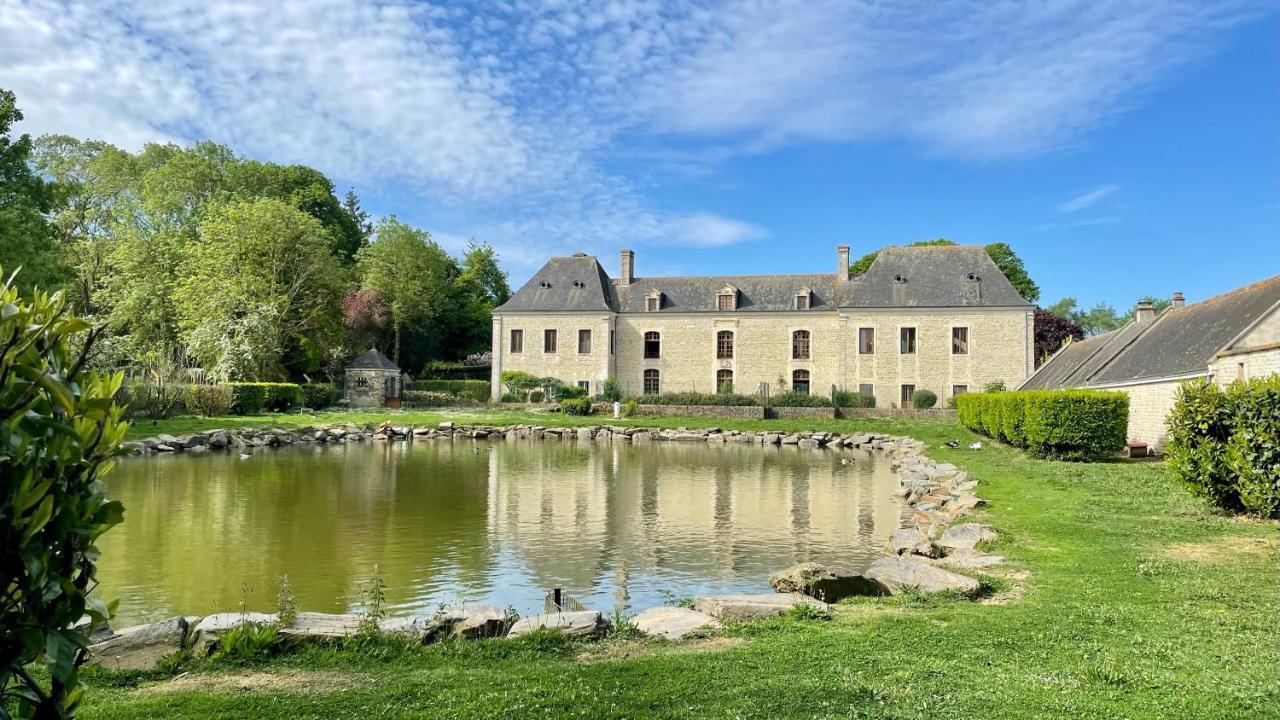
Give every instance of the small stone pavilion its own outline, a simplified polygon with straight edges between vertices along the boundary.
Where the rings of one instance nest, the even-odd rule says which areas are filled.
[[[395,363],[376,349],[371,349],[357,358],[346,368],[344,397],[349,407],[399,407],[402,388],[402,372]]]

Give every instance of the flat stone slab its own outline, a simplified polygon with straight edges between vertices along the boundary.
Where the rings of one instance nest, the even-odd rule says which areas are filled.
[[[767,593],[765,594],[735,594],[716,596],[702,596],[695,599],[694,609],[711,616],[721,621],[750,621],[782,615],[797,605],[807,605],[823,610],[829,610],[828,604],[799,593]]]
[[[543,628],[572,636],[585,637],[594,637],[602,635],[610,627],[610,621],[597,611],[588,610],[571,612],[544,614],[520,620],[513,625],[507,635],[508,638],[516,638]]]
[[[355,635],[359,630],[360,616],[352,614],[335,614],[308,612],[298,612],[295,620],[291,625],[279,628],[281,634],[303,637],[347,637]]]
[[[883,594],[876,585],[859,574],[838,566],[827,566],[812,562],[805,562],[790,567],[773,574],[769,580],[770,586],[779,593],[799,593],[829,603],[837,602],[847,597]]]
[[[999,565],[1004,562],[1004,557],[997,555],[984,555],[972,549],[960,549],[945,557],[934,561],[936,565],[962,570],[974,570]]]
[[[888,550],[895,555],[918,555],[928,557],[935,557],[938,553],[935,545],[922,530],[917,527],[899,529],[893,533],[887,544]]]
[[[930,594],[947,591],[955,591],[971,597],[975,597],[981,588],[977,580],[942,569],[926,562],[895,557],[880,558],[873,562],[865,576],[880,584],[889,594],[898,595],[911,588],[923,594]]]
[[[632,618],[631,623],[638,629],[648,635],[656,637],[664,637],[671,640],[678,640],[695,633],[721,628],[721,623],[714,617],[693,609],[681,607],[662,606],[646,609]]]
[[[516,621],[515,617],[509,610],[489,605],[460,605],[445,607],[431,619],[438,627],[437,634],[453,638],[472,639],[502,637],[506,636],[509,630]]]
[[[114,670],[153,670],[162,658],[183,650],[189,629],[188,622],[184,617],[174,617],[159,622],[123,629],[110,638],[89,647],[90,663]]]
[[[940,547],[950,550],[963,549],[973,549],[978,543],[996,539],[999,535],[989,526],[976,523],[965,523],[947,528],[937,542]]]

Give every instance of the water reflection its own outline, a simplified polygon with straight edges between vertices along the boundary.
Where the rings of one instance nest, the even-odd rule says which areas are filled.
[[[808,559],[865,566],[900,522],[902,505],[890,495],[896,480],[886,464],[862,453],[694,444],[591,444],[568,442],[433,442],[306,447],[261,452],[244,461],[234,454],[163,456],[122,460],[106,482],[112,495],[126,503],[126,522],[103,537],[102,597],[120,597],[119,622],[130,623],[176,614],[235,610],[245,592],[250,609],[273,610],[277,575],[287,573],[300,608],[336,612],[357,607],[359,582],[377,565],[386,583],[392,613],[431,612],[440,602],[481,601],[513,605],[524,614],[539,610],[547,590],[556,586],[604,611],[620,604],[642,607],[704,592],[762,591],[769,572]]]

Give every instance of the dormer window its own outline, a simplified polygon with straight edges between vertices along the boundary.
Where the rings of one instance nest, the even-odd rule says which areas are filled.
[[[657,312],[661,309],[663,301],[663,294],[655,289],[648,294],[645,299],[645,310],[648,312]]]
[[[797,310],[809,310],[812,304],[812,291],[807,288],[803,288],[794,296],[794,308]]]
[[[970,282],[980,282],[980,277],[974,273],[967,273],[966,280]]]
[[[581,289],[585,288],[585,284],[579,280],[574,280],[572,286],[576,289]]]
[[[904,284],[908,281],[905,276],[900,274],[896,274],[894,278],[894,282],[898,284]]]
[[[551,284],[549,282],[545,281],[540,281],[539,286],[540,288],[545,289],[549,289],[551,288]]]
[[[731,286],[726,286],[717,292],[717,310],[722,311],[732,311],[737,309],[738,290]]]

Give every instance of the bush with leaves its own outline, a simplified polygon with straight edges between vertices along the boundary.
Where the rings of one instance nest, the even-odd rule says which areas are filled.
[[[592,403],[590,399],[586,398],[568,398],[560,402],[561,409],[566,415],[585,416],[590,415],[592,411]]]
[[[653,405],[725,406],[757,406],[761,404],[759,399],[755,397],[733,394],[684,392],[646,395],[641,398],[642,404]]]
[[[203,383],[197,383],[186,386],[185,406],[189,412],[206,417],[216,417],[228,414],[231,408],[232,390],[229,386],[221,384]]]
[[[834,395],[834,403],[837,407],[848,408],[874,408],[876,405],[874,394],[842,390],[838,390]]]
[[[770,404],[777,407],[831,407],[832,403],[829,398],[819,395],[814,395],[792,391],[788,391],[777,394],[770,398]]]
[[[111,467],[111,458],[126,432],[122,409],[114,400],[124,377],[84,372],[83,365],[95,335],[91,332],[85,347],[72,349],[69,336],[89,329],[87,323],[68,315],[62,293],[21,296],[10,277],[0,289],[0,575],[3,579],[0,630],[0,714],[16,709],[19,717],[62,718],[72,715],[84,692],[77,678],[92,627],[72,627],[87,615],[94,627],[109,619],[110,608],[90,593],[96,584],[97,538],[123,518],[123,507],[108,498],[100,479]],[[31,664],[41,664],[48,670],[47,680],[28,671]]]
[[[587,393],[585,389],[577,385],[561,384],[555,387],[554,394],[554,398],[559,401],[582,398],[586,397]]]
[[[476,403],[483,403],[488,400],[490,392],[489,382],[484,380],[417,380],[410,384],[410,390],[448,393],[454,396],[456,401]]]
[[[917,409],[931,409],[936,405],[938,397],[935,393],[926,389],[917,390],[913,395],[912,400],[913,407]]]
[[[339,390],[333,383],[305,383],[300,386],[302,397],[302,406],[311,409],[322,409],[335,405],[341,397]]]
[[[525,371],[513,371],[509,370],[501,373],[499,377],[500,382],[506,387],[508,391],[521,397],[528,398],[531,392],[540,387],[541,379]]]
[[[956,398],[959,421],[974,431],[1028,450],[1038,457],[1071,460],[1095,460],[1122,450],[1126,444],[1129,398],[1125,393],[1093,390],[1066,389],[991,393],[965,393]]]
[[[601,394],[601,399],[606,402],[621,402],[624,395],[621,385],[616,378],[610,376],[605,380]]]
[[[447,407],[457,404],[457,396],[444,392],[416,390],[407,390],[401,392],[401,398],[404,405],[412,407]]]
[[[265,410],[272,412],[284,412],[303,404],[303,395],[300,386],[292,383],[248,382],[226,383],[232,390],[231,411],[239,415],[251,415],[260,413]]]

